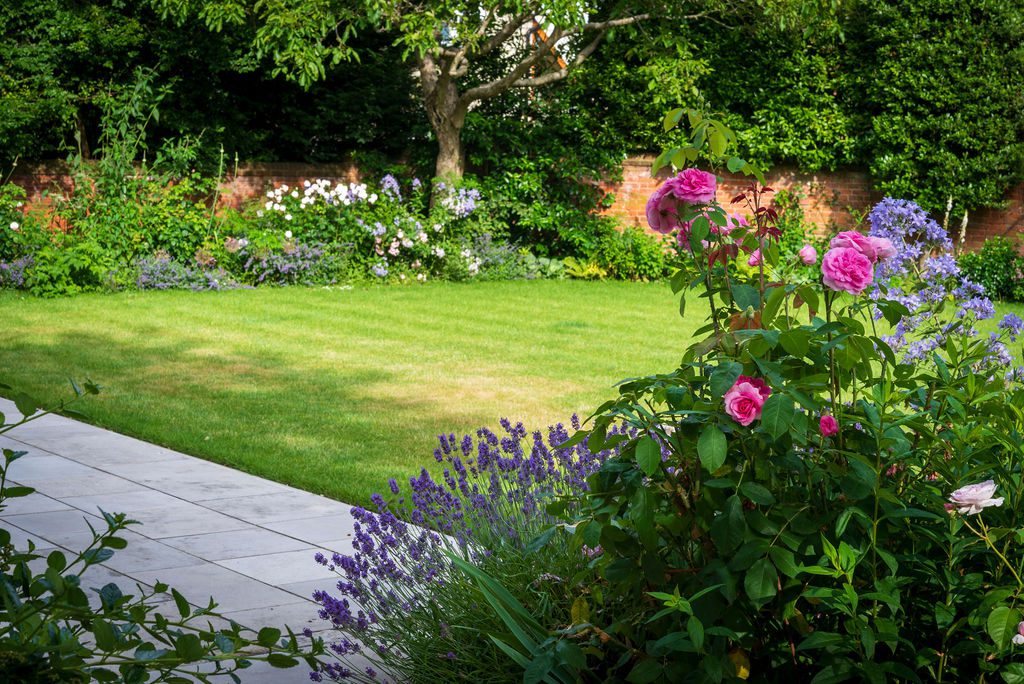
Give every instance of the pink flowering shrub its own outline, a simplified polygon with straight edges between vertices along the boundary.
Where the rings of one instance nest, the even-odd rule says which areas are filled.
[[[573,625],[549,626],[548,638],[532,645],[507,637],[535,675],[544,677],[543,662],[578,673],[581,680],[651,682],[756,680],[788,682],[891,681],[1024,681],[1024,587],[1020,529],[1024,529],[1024,392],[1006,358],[992,352],[1024,331],[1024,321],[1007,315],[988,339],[973,327],[993,310],[975,284],[960,281],[944,259],[942,238],[927,224],[929,242],[920,241],[915,223],[897,223],[904,214],[884,209],[870,235],[850,230],[834,236],[812,278],[818,255],[812,246],[784,258],[780,255],[778,217],[767,199],[772,192],[752,165],[723,153],[734,138],[725,126],[690,112],[691,144],[664,153],[658,161],[724,167],[756,178],[725,207],[717,202],[710,173],[686,169],[660,187],[649,204],[652,227],[675,238],[677,249],[672,290],[707,310],[707,320],[674,371],[628,380],[565,445],[621,449],[588,479],[589,493],[559,529],[583,549],[603,549],[591,562],[600,578],[577,586]],[[911,344],[911,330],[941,333],[941,341],[915,355],[899,354],[887,340]],[[571,663],[558,655],[563,641],[582,648],[586,659]],[[925,264],[921,271],[907,272],[905,264]],[[670,126],[684,117],[679,111],[666,119]]]

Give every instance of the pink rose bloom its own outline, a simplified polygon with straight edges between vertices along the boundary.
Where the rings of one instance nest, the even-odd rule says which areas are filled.
[[[870,237],[869,239],[875,251],[877,258],[879,261],[888,259],[896,255],[896,250],[889,239],[883,238]]]
[[[831,241],[830,244],[831,249],[842,248],[852,249],[864,255],[873,263],[877,261],[877,253],[872,239],[855,231],[846,231],[838,233]]]
[[[755,267],[761,264],[762,260],[761,250],[758,248],[753,251],[750,255],[747,261],[747,264],[752,267]]]
[[[772,393],[770,388],[762,378],[756,378],[744,375],[740,375],[734,385],[740,383],[747,383],[756,388],[763,399],[767,399]]]
[[[821,267],[824,285],[835,291],[845,291],[858,296],[873,281],[873,265],[871,259],[864,254],[852,248],[839,247],[831,249],[824,256]]]
[[[1012,637],[1012,642],[1015,645],[1024,645],[1024,620],[1018,624],[1018,633]]]
[[[666,181],[665,185],[669,187],[673,196],[679,200],[691,204],[706,204],[715,198],[717,181],[715,175],[693,168],[683,169],[676,177]]]
[[[810,244],[806,244],[799,250],[798,255],[803,264],[808,265],[814,265],[817,261],[817,253],[814,247]]]
[[[966,515],[973,515],[979,513],[985,508],[993,506],[997,507],[1003,505],[1004,497],[993,498],[997,486],[992,479],[984,482],[963,487],[953,492],[950,496],[950,501],[959,513]]]
[[[760,417],[764,403],[771,391],[761,378],[755,379],[744,376],[740,376],[734,384],[724,395],[725,412],[742,426],[747,426]]]
[[[650,197],[646,205],[646,216],[648,223],[652,229],[659,233],[666,234],[679,227],[678,208],[677,203],[673,197],[669,194],[671,189],[667,182],[655,190]]]
[[[838,423],[834,417],[830,415],[822,415],[819,424],[821,435],[824,437],[830,437],[836,435],[839,431]]]

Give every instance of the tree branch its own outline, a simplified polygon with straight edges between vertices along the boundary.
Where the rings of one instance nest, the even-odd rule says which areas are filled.
[[[516,31],[533,18],[533,13],[524,13],[510,19],[504,26],[475,52],[479,55],[486,55],[498,47],[508,39]]]
[[[509,73],[502,77],[468,90],[460,96],[460,101],[466,106],[475,101],[485,99],[499,95],[518,81],[534,66],[553,50],[557,42],[564,37],[564,33],[559,29],[555,29],[545,41],[537,43],[536,48],[533,53],[513,68]]]
[[[585,24],[567,33],[576,33],[590,31],[605,31],[611,28],[622,26],[631,25],[651,18],[651,14],[647,13],[600,22],[593,22]],[[693,17],[686,16],[681,19],[689,19]]]
[[[524,79],[518,79],[511,84],[510,87],[518,88],[527,87],[539,87],[564,79],[572,69],[577,67],[590,56],[593,54],[604,38],[606,31],[601,31],[588,45],[581,50],[572,63],[561,69],[543,74],[537,77]]]

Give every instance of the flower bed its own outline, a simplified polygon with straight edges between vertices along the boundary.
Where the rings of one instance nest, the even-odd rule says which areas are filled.
[[[1006,352],[1024,323],[1008,314],[989,337],[979,334],[977,324],[995,313],[982,288],[958,272],[943,230],[911,202],[886,199],[870,215],[871,231],[835,235],[821,257],[810,246],[787,258],[780,256],[778,218],[757,168],[724,153],[735,136],[724,126],[690,111],[691,142],[660,157],[682,166],[701,158],[758,179],[732,200],[747,221],[714,202],[714,174],[686,167],[656,191],[647,207],[651,228],[674,238],[677,254],[672,286],[684,307],[688,290],[698,291],[709,316],[675,371],[620,382],[618,396],[599,407],[585,428],[556,437],[547,448],[614,453],[594,463],[594,472],[541,507],[523,498],[509,498],[533,539],[519,531],[509,546],[502,517],[468,516],[476,492],[456,462],[440,488],[411,482],[413,507],[405,513],[427,529],[409,537],[399,504],[378,500],[378,515],[360,512],[370,532],[359,531],[356,556],[333,559],[344,574],[338,590],[375,607],[353,616],[321,596],[325,613],[345,635],[334,650],[343,657],[367,648],[384,658],[384,673],[420,678],[545,681],[710,682],[754,678],[760,681],[1023,681],[1024,669],[1014,656],[1024,639],[1020,512],[1024,506],[1024,387]],[[432,550],[433,574],[410,594],[398,594],[420,539],[427,547],[455,531],[444,556]],[[378,672],[352,670],[343,663],[314,674],[314,678],[373,680]],[[546,574],[554,557],[573,568],[553,587]],[[493,462],[487,446],[472,466],[474,478]],[[670,128],[684,118],[681,109],[665,119]],[[431,515],[415,514],[427,501]]]

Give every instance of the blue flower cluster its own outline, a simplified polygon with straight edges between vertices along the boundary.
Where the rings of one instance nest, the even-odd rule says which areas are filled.
[[[995,307],[982,286],[964,277],[952,252],[953,244],[946,231],[915,202],[886,197],[869,212],[870,236],[889,239],[896,250],[896,255],[879,263],[872,295],[873,300],[897,302],[910,311],[895,326],[891,334],[883,338],[901,357],[906,364],[926,361],[934,351],[942,349],[952,334],[972,338],[979,336],[975,323],[995,317]],[[983,365],[1009,367],[1014,361],[1000,333],[992,333],[989,339],[988,354]],[[998,326],[1012,342],[1020,332],[1019,318],[1009,313]],[[955,306],[953,321],[939,321],[939,313],[949,305]],[[875,309],[875,319],[882,318],[882,311]],[[1017,376],[1012,370],[1006,377],[1011,379]]]

